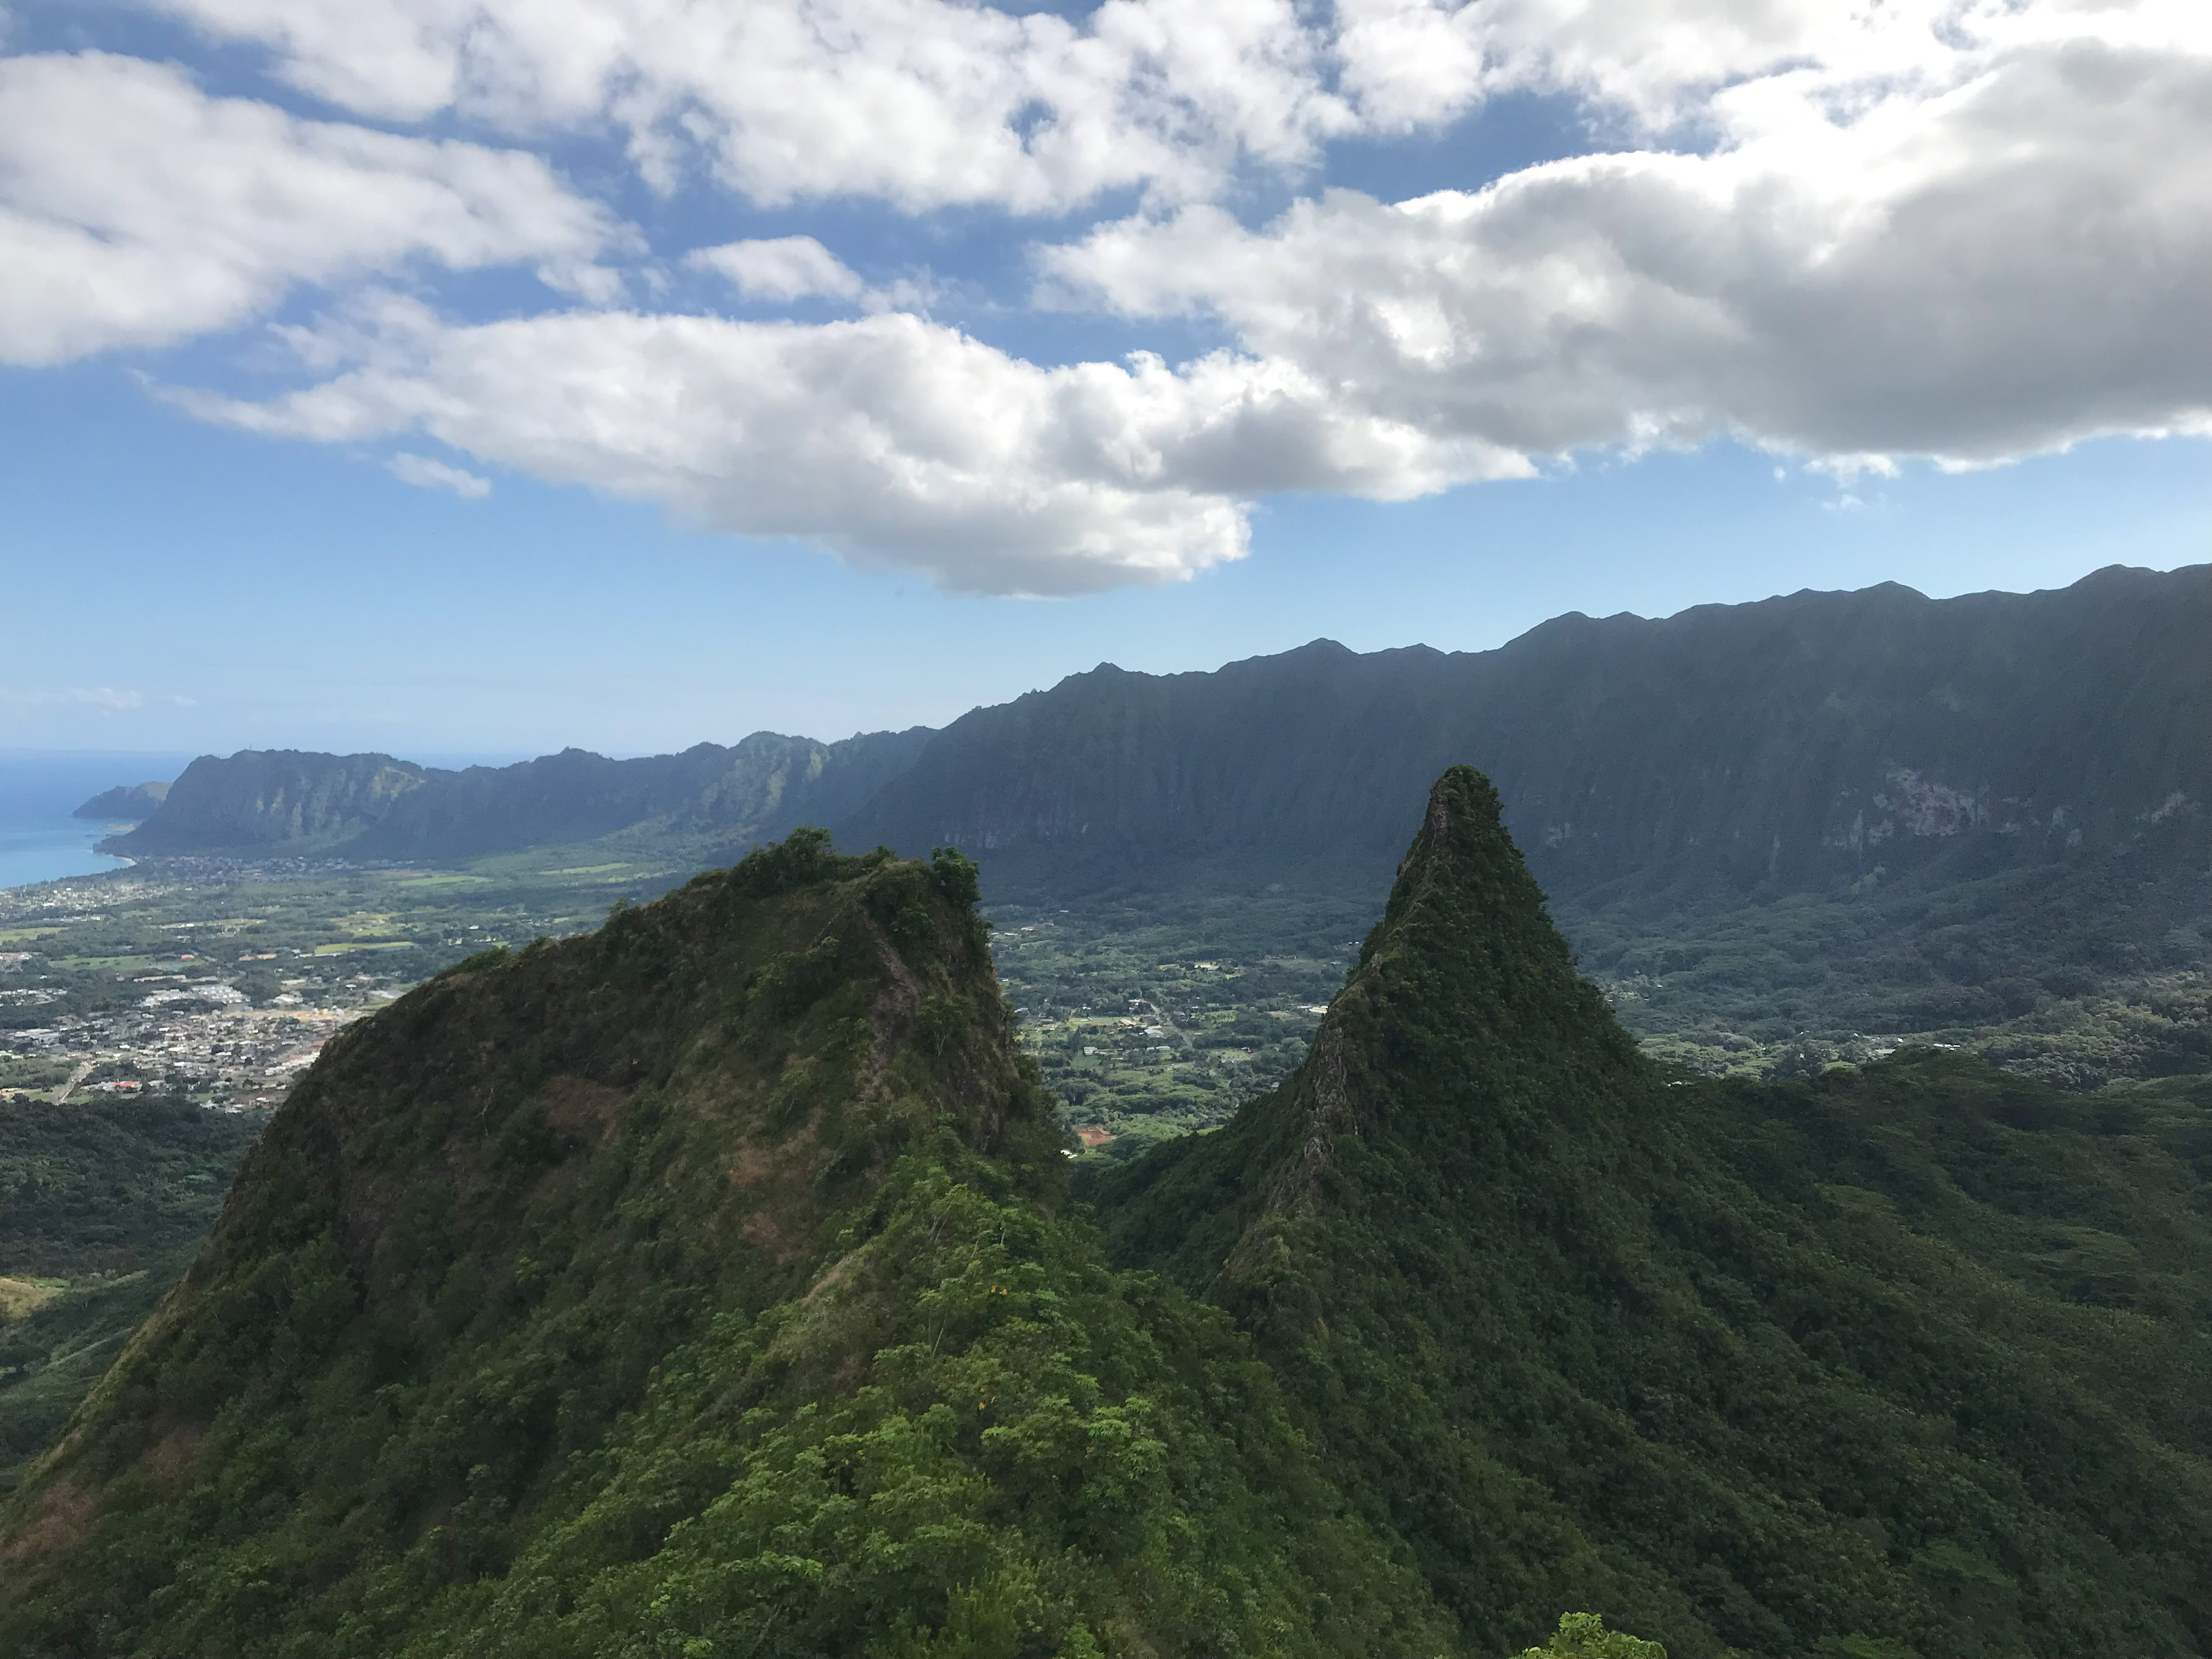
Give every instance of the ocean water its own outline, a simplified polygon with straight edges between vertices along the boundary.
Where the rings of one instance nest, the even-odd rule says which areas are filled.
[[[191,757],[168,753],[0,750],[0,889],[124,867],[127,861],[94,852],[94,843],[119,826],[109,823],[72,818],[73,810],[94,795],[118,785],[175,778]]]

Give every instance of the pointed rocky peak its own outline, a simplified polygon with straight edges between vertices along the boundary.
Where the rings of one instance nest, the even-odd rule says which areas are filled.
[[[1440,1218],[1533,1161],[1566,1178],[1608,1158],[1618,1121],[1652,1099],[1653,1075],[1598,992],[1577,975],[1571,950],[1547,915],[1542,895],[1501,820],[1498,793],[1480,772],[1458,765],[1437,779],[1380,921],[1321,1022],[1305,1061],[1278,1091],[1249,1105],[1228,1127],[1100,1180],[1099,1198],[1121,1248],[1156,1259],[1173,1255],[1195,1279],[1264,1280],[1295,1268],[1309,1221],[1359,1214],[1377,1203]]]
[[[1487,778],[1469,766],[1449,769],[1432,787],[1422,824],[1400,866],[1382,919],[1364,943],[1358,963],[1322,1020],[1307,1060],[1280,1095],[1300,1108],[1304,1123],[1297,1151],[1277,1177],[1267,1207],[1290,1210],[1312,1200],[1337,1138],[1389,1119],[1396,1133],[1426,1137],[1439,1126],[1426,1120],[1472,1111],[1506,1111],[1522,1085],[1556,1073],[1639,1070],[1632,1043],[1595,990],[1577,974],[1570,948],[1547,914],[1542,895],[1502,821],[1499,799]]]
[[[1543,894],[1502,820],[1499,797],[1488,779],[1471,766],[1451,767],[1432,787],[1422,823],[1398,869],[1382,919],[1364,941],[1356,967],[1324,1024],[1352,1024],[1366,1010],[1386,1012],[1401,1045],[1418,1030],[1463,1047],[1530,1046],[1558,1054],[1595,1048],[1615,1059],[1633,1048],[1601,997],[1577,971],[1571,949],[1548,915]]]
[[[1502,819],[1500,799],[1488,778],[1471,766],[1459,765],[1447,770],[1431,788],[1423,822],[1398,869],[1382,921],[1360,953],[1363,965],[1407,929],[1437,927],[1482,939],[1494,949],[1510,936],[1536,957],[1571,963],[1567,945],[1545,912],[1543,897]]]

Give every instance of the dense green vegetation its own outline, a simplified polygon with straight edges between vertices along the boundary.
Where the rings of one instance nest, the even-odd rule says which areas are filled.
[[[1581,979],[1479,775],[1449,775],[1378,925],[1296,1078],[1217,1133],[1183,1139],[1091,1182],[1119,1260],[1158,1267],[1234,1312],[1297,1402],[1332,1472],[1377,1528],[1401,1541],[1464,1627],[1496,1644],[1540,1636],[1559,1606],[1593,1607],[1676,1654],[1944,1655],[2202,1654],[2212,1647],[2212,1431],[2201,1384],[2212,1370],[2212,1085],[2179,1083],[2081,1097],[1928,1049],[1799,1082],[1705,1082],[1653,1066]]]
[[[260,1127],[257,1121],[156,1102],[95,1102],[64,1108],[34,1102],[0,1103],[0,1273],[46,1279],[133,1271],[154,1256],[197,1246],[216,1216],[236,1164]]]
[[[120,1350],[125,1339],[184,1268],[214,1220],[235,1168],[259,1128],[259,1121],[155,1102],[58,1106],[34,1102],[0,1102],[0,1491],[12,1486],[24,1463],[44,1448]]]
[[[1576,965],[1480,775],[1457,768],[1437,786],[1415,847],[1318,1027],[1274,1038],[1342,963],[1269,948],[1278,929],[1339,930],[1335,901],[1288,891],[1114,920],[1000,906],[1002,994],[969,861],[837,856],[811,830],[573,938],[477,950],[337,1040],[263,1136],[200,1257],[0,1513],[0,1650],[57,1655],[894,1655],[1448,1654],[1837,1659],[2212,1652],[2212,1080],[2185,1074],[2070,1091],[1923,1044],[1856,1065],[1717,1079],[1650,1059]],[[1044,1070],[1127,1142],[1146,1089],[1222,1127],[1080,1164],[1044,1086]],[[1237,1075],[1218,1055],[1266,1032],[1280,1085]]]
[[[1338,1497],[1228,1322],[1150,1276],[1109,1272],[1090,1229],[1065,1213],[1063,1134],[1011,1036],[965,860],[837,859],[805,832],[583,938],[474,957],[340,1038],[261,1139],[206,1250],[0,1517],[0,1650],[58,1655],[735,1654],[1424,1654],[1449,1647],[1449,1626]]]
[[[1028,951],[1005,962],[1034,1046],[1079,1122],[1121,1149],[1218,1121],[1255,1088],[1273,1085],[1296,1059],[1268,1024],[1162,1048],[1045,1030],[1047,1010],[1093,1019],[1194,1005],[1207,1028],[1285,1018],[1305,1035],[1303,1006],[1261,982],[1267,963],[1335,963],[1367,927],[1423,791],[1446,764],[1480,764],[1498,783],[1511,822],[1587,970],[1653,1052],[1707,1073],[1802,1070],[1879,1056],[1902,1039],[1972,1046],[2001,1063],[2073,1089],[2212,1066],[2212,703],[2203,693],[2212,569],[2112,569],[2058,592],[1930,599],[1892,584],[1657,618],[1559,617],[1493,652],[1358,654],[1325,641],[1210,672],[1151,677],[1103,665],[936,732],[859,737],[837,745],[757,732],[733,747],[611,762],[578,750],[507,768],[428,772],[383,757],[252,752],[201,760],[135,836],[131,850],[426,861],[411,882],[347,872],[378,937],[325,936],[394,948],[377,966],[419,978],[469,923],[528,938],[595,918],[617,888],[634,893],[679,879],[800,821],[830,824],[844,845],[990,848],[988,894],[995,911],[1059,922],[1069,949]],[[1161,964],[1213,961],[1244,981],[1204,988],[1161,982]],[[73,1003],[125,996],[118,976],[49,975]],[[44,1004],[0,996],[0,1023],[39,1023]],[[561,884],[610,890],[578,909]]]
[[[2012,872],[1961,883],[1917,876],[1893,884],[1861,883],[1835,893],[1686,898],[1680,893],[1570,901],[1553,907],[1582,967],[1650,1055],[1704,1076],[1808,1075],[1835,1063],[1862,1064],[1909,1046],[1956,1048],[2069,1090],[2094,1090],[2120,1080],[2212,1072],[2212,967],[2207,967],[2207,880],[2199,873],[2142,882],[2118,866],[2068,872]],[[1084,908],[997,903],[997,961],[1032,1048],[1073,1127],[1111,1138],[1096,1156],[1126,1157],[1165,1138],[1220,1124],[1236,1105],[1280,1083],[1303,1056],[1318,1016],[1378,907],[1374,898],[1322,890],[1247,895],[1201,891],[1123,896]]]

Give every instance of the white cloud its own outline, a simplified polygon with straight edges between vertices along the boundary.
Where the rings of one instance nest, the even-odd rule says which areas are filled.
[[[455,269],[532,263],[553,283],[600,299],[607,276],[590,263],[616,232],[605,211],[568,191],[537,157],[466,143],[434,142],[294,118],[261,102],[206,96],[174,67],[88,52],[0,59],[0,362],[42,366],[122,345],[156,345],[251,320],[296,283],[332,282],[423,258]]]
[[[1426,0],[1338,0],[1336,40],[1342,90],[1369,125],[1388,131],[1450,119],[1488,94],[1511,87],[1566,92],[1601,101],[1654,126],[1688,113],[1685,95],[1781,69],[1877,63],[1893,74],[1942,51],[1939,30],[1956,30],[1968,15],[1992,9],[1974,0],[1495,0],[1442,4]]]
[[[866,289],[860,278],[811,236],[791,236],[778,239],[743,240],[696,250],[684,258],[686,265],[713,271],[725,277],[747,298],[779,303],[817,296],[848,300],[858,299]]]
[[[1961,70],[1984,51],[2086,39],[2161,50],[2202,50],[2212,37],[2212,12],[2195,0],[1335,0],[1332,28],[1340,92],[1366,130],[1400,131],[1450,119],[1497,91],[1519,88],[1570,94],[1646,136],[1682,125],[1712,126],[1712,102],[1739,88],[1788,103],[1820,103],[1845,114],[1887,93],[1956,85]]]
[[[2020,19],[2118,11],[2185,13],[2171,0],[1106,0],[1082,19],[943,0],[576,0],[557,7],[535,0],[154,0],[213,33],[266,44],[285,76],[315,95],[384,119],[422,120],[451,109],[515,133],[613,124],[648,177],[665,186],[695,157],[732,188],[766,204],[838,195],[871,195],[912,211],[951,204],[992,204],[1023,213],[1066,211],[1113,189],[1142,188],[1161,201],[1204,199],[1224,188],[1240,158],[1297,168],[1334,137],[1433,127],[1462,116],[1496,90],[1526,87],[1589,97],[1656,128],[1698,113],[1713,88],[1777,73],[1899,76],[1948,63],[1958,39],[2042,27]]]
[[[1712,106],[1724,142],[1705,154],[1644,152],[1581,158],[1526,170],[1478,193],[1447,192],[1392,206],[1347,191],[1300,203],[1266,230],[1250,233],[1209,206],[1109,226],[1042,257],[1048,292],[1135,316],[1207,311],[1228,323],[1247,350],[1328,386],[1348,411],[1401,422],[1438,441],[1469,438],[1534,457],[1590,446],[1693,443],[1726,434],[1839,462],[1911,455],[1972,465],[2062,446],[2094,434],[2212,431],[2212,332],[2203,323],[2212,246],[2212,28],[2139,40],[2148,9],[2057,7],[2071,29],[2012,27],[1955,58],[1942,80],[1890,83],[1838,104],[1836,86],[1785,76],[1724,93]]]
[[[1109,193],[1131,216],[1040,254],[1042,299],[1143,318],[1210,313],[1237,345],[1173,369],[1152,357],[1046,368],[918,318],[934,278],[872,288],[811,236],[733,241],[687,256],[757,302],[839,300],[872,315],[821,327],[606,311],[455,326],[408,302],[348,295],[334,321],[283,331],[323,383],[273,402],[189,401],[237,425],[342,442],[421,436],[534,476],[657,501],[692,520],[745,534],[805,537],[859,561],[917,568],[954,587],[1056,593],[1185,575],[1243,550],[1248,502],[1271,491],[1346,491],[1388,499],[1516,473],[1579,449],[1747,439],[1848,478],[1909,456],[1977,465],[2106,433],[2212,432],[2212,333],[2201,322],[2212,238],[2212,5],[2173,0],[1108,0],[1081,20],[931,0],[154,0],[213,32],[267,45],[276,71],[314,95],[391,123],[455,116],[541,146],[556,132],[614,133],[655,185],[704,176],[760,204],[867,197],[913,214],[960,204],[1061,214]],[[201,94],[174,69],[88,55],[0,61],[0,356],[33,363],[238,325],[301,283],[344,287],[401,264],[534,263],[589,305],[623,304],[623,280],[592,262],[625,234],[527,154],[384,134]],[[1340,191],[1249,230],[1219,206],[1253,164],[1296,171],[1341,137],[1435,126],[1510,87],[1567,94],[1620,149],[1395,205]],[[462,468],[404,453],[387,463],[408,482],[470,493],[489,486]]]
[[[1115,188],[1148,188],[1182,199],[1218,190],[1240,155],[1287,166],[1311,160],[1318,142],[1350,126],[1350,113],[1325,85],[1328,37],[1303,26],[1294,0],[1109,0],[1079,25],[1045,11],[1023,15],[954,0],[581,0],[551,7],[536,0],[159,0],[210,31],[266,43],[288,79],[320,97],[381,118],[419,121],[451,108],[515,133],[613,124],[647,177],[664,187],[696,160],[728,187],[765,204],[830,196],[869,195],[911,211],[955,204],[990,204],[1022,213],[1063,211]]]
[[[1243,161],[1297,170],[1337,137],[1437,127],[1507,88],[1565,93],[1632,132],[1725,130],[1760,98],[1850,110],[1899,88],[1941,88],[1978,51],[2087,37],[2160,48],[2203,45],[2212,20],[2202,0],[1106,0],[1081,19],[945,0],[153,0],[213,33],[265,44],[279,72],[315,95],[386,120],[424,120],[450,110],[518,135],[614,129],[657,186],[697,170],[759,204],[869,196],[908,211],[969,203],[1027,213],[1066,212],[1114,190],[1138,190],[1157,206],[1218,197]]]
[[[580,313],[452,327],[401,301],[380,308],[372,331],[318,337],[356,365],[315,386],[265,404],[178,394],[203,416],[261,432],[349,443],[414,432],[527,475],[659,501],[689,520],[750,536],[802,538],[865,563],[920,569],[949,588],[1055,595],[1182,577],[1246,550],[1245,502],[1260,493],[1313,488],[1395,497],[1521,469],[1517,458],[1340,408],[1324,387],[1285,366],[1217,355],[1174,373],[1154,358],[1047,368],[1017,359],[948,328],[896,313],[814,326],[691,317]]]
[[[402,451],[388,458],[386,468],[403,482],[419,488],[447,489],[465,499],[482,499],[492,491],[489,479],[433,459]]]

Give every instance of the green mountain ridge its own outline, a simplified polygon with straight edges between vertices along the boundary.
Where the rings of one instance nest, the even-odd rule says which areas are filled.
[[[2183,1083],[2075,1097],[1942,1054],[1761,1086],[1689,1080],[1647,1061],[1576,966],[1481,775],[1460,767],[1440,780],[1384,910],[1297,1072],[1223,1128],[1067,1187],[1066,1146],[998,990],[967,860],[837,856],[808,830],[576,938],[471,958],[334,1042],[261,1139],[200,1256],[0,1512],[0,1651],[50,1656],[807,1656],[1504,1655],[1583,1608],[1674,1654],[1852,1659],[2211,1653],[2212,1087]]]
[[[963,859],[836,858],[805,831],[580,938],[470,960],[334,1042],[257,1146],[204,1252],[0,1515],[0,1652],[52,1655],[1027,1655],[1443,1652],[1449,1632],[1409,1574],[1347,1515],[1227,1322],[1148,1276],[1109,1272],[1091,1231],[1065,1213],[1063,1139],[1012,1040]]]
[[[1297,1074],[1222,1131],[1170,1144],[1090,1188],[1118,1261],[1156,1268],[1233,1312],[1289,1392],[1330,1469],[1377,1530],[1405,1545],[1445,1606],[1496,1645],[1528,1638],[1559,1606],[1596,1608],[1677,1655],[2197,1654],[2212,1646],[2212,1417],[2204,1408],[2212,1212],[2204,1098],[2184,1105],[2157,1134],[1968,1060],[1923,1054],[1801,1085],[1720,1085],[1668,1078],[1643,1058],[1574,966],[1483,778],[1461,768],[1441,781],[1384,913]]]
[[[1742,893],[1817,890],[1918,871],[1959,881],[2016,866],[2063,869],[2124,855],[2161,874],[2212,864],[2212,698],[2203,642],[2212,636],[2212,566],[2163,573],[2111,568],[2061,591],[1930,599],[1896,585],[1696,608],[1667,618],[1559,617],[1492,651],[1447,654],[1420,647],[1358,655],[1328,641],[1206,673],[1146,676],[1109,665],[951,723],[838,832],[860,844],[958,844],[988,861],[994,893],[1054,895],[1210,885],[1249,891],[1270,879],[1372,890],[1386,885],[1426,787],[1447,765],[1475,764],[1497,783],[1511,830],[1553,898],[1585,902],[1619,892]]]
[[[2212,565],[2163,573],[2112,567],[2061,591],[1930,599],[1896,585],[1696,608],[1667,618],[1559,617],[1492,651],[1446,654],[1422,646],[1359,655],[1328,641],[1205,672],[1155,676],[1101,667],[933,731],[869,734],[834,744],[758,732],[735,746],[617,762],[576,750],[507,768],[436,772],[385,757],[257,752],[196,761],[153,817],[108,845],[132,856],[211,851],[335,851],[362,857],[452,860],[625,834],[696,848],[704,836],[731,854],[805,822],[825,823],[848,842],[917,851],[947,843],[987,855],[998,896],[1257,884],[1276,874],[1362,890],[1381,884],[1414,823],[1408,806],[1446,765],[1477,764],[1498,784],[1510,826],[1554,898],[1656,889],[1796,891],[1932,867],[1948,880],[2128,855],[2159,875],[2212,863],[2212,709],[2203,643],[2212,633]]]

